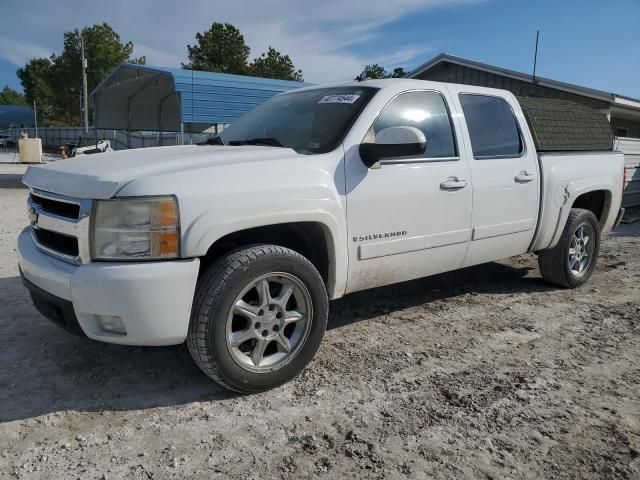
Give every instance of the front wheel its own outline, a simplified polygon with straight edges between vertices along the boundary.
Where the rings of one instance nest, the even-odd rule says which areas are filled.
[[[292,250],[272,245],[258,245],[232,252],[211,266],[198,283],[187,340],[192,357],[205,374],[226,388],[243,393],[259,392],[273,388],[294,378],[310,361],[316,353],[325,331],[328,313],[328,299],[323,280],[311,262]]]
[[[600,247],[600,233],[597,219],[591,211],[575,208],[571,210],[561,237],[557,245],[551,249],[540,251],[538,257],[540,270],[545,281],[549,283],[568,288],[575,288],[585,283],[590,277],[595,269]]]

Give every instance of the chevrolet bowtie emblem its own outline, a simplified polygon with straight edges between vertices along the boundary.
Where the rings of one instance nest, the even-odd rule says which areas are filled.
[[[38,214],[35,210],[34,208],[30,208],[28,212],[29,219],[31,224],[34,225],[37,223],[38,219]]]

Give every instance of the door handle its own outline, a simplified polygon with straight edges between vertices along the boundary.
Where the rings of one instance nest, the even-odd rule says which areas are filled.
[[[467,181],[463,179],[453,178],[441,183],[440,185],[440,189],[445,190],[458,190],[466,187],[467,185]]]
[[[532,181],[535,180],[536,176],[535,174],[529,174],[528,172],[524,171],[515,176],[514,180],[518,183],[527,183]]]

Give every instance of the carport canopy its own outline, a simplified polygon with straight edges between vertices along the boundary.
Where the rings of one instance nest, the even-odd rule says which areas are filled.
[[[98,128],[146,131],[174,131],[201,132],[215,124],[228,124],[276,94],[310,84],[298,82],[210,72],[132,64],[121,64],[101,82],[91,94],[94,116],[94,127]]]
[[[0,128],[29,127],[34,125],[34,110],[26,106],[8,105],[0,105]]]

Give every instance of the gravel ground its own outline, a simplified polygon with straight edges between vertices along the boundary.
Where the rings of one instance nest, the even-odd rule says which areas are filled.
[[[26,190],[20,187],[21,166],[0,164],[0,478],[158,479],[167,478],[478,478],[640,478],[640,222],[624,225],[604,241],[599,266],[589,284],[577,290],[560,290],[543,284],[533,254],[350,296],[332,303],[329,328],[318,356],[297,380],[266,394],[239,396],[227,393],[208,380],[193,364],[185,347],[136,348],[107,345],[72,337],[37,314],[17,275],[15,240],[25,221]]]
[[[18,153],[16,149],[0,147],[0,165],[7,164],[19,164],[19,158]],[[43,160],[48,162],[51,161],[55,161],[60,159],[60,155],[55,153],[47,152],[43,152]]]

